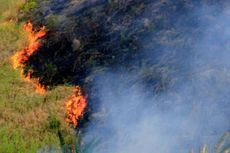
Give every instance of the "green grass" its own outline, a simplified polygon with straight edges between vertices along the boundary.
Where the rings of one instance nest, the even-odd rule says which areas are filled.
[[[10,65],[5,63],[1,65],[0,74],[0,137],[3,139],[0,139],[0,152],[8,153],[19,152],[35,152],[40,148],[49,145],[60,146],[59,138],[57,132],[52,128],[54,123],[49,121],[50,114],[52,114],[60,124],[58,128],[61,132],[64,137],[65,144],[69,144],[73,143],[74,139],[74,133],[72,129],[64,122],[65,112],[63,104],[64,99],[71,93],[72,89],[71,87],[66,87],[62,86],[50,91],[44,96],[39,95],[34,92],[34,87],[30,84],[24,81],[20,76],[20,72],[12,69]]]
[[[34,0],[27,0],[27,3],[24,4],[21,9],[23,9],[21,10],[27,13],[31,10],[37,7],[37,2]]]
[[[29,0],[29,4],[23,4],[23,0],[0,0],[0,67],[0,153],[32,153],[37,151],[42,148],[48,148],[51,146],[60,150],[60,141],[58,131],[62,134],[62,143],[69,144],[74,143],[75,134],[72,128],[70,127],[64,122],[65,114],[64,106],[63,102],[68,95],[72,93],[72,87],[62,86],[58,87],[52,91],[48,91],[46,95],[42,96],[35,93],[33,85],[23,80],[20,74],[20,70],[14,70],[11,65],[10,58],[16,51],[25,47],[27,43],[26,34],[23,30],[23,22],[18,24],[18,15],[20,11],[28,11],[36,6],[34,2]],[[52,127],[53,122],[49,120],[51,115],[59,125],[55,131]]]

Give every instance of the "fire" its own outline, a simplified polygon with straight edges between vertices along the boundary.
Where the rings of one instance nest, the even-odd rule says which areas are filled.
[[[22,50],[18,51],[12,58],[13,64],[13,66],[15,69],[20,67],[24,68],[24,63],[28,61],[29,57],[35,52],[37,51],[37,50],[40,46],[40,42],[38,40],[42,38],[46,35],[46,31],[44,26],[38,31],[33,31],[33,26],[31,22],[29,22],[24,25],[24,30],[28,33],[28,37],[29,45]]]
[[[35,88],[37,89],[34,91],[40,94],[43,95],[46,93],[46,87],[43,85],[39,83],[35,83]]]
[[[87,105],[87,101],[85,97],[82,95],[81,88],[78,86],[76,86],[74,90],[74,94],[65,102],[65,106],[67,111],[67,115],[68,115],[66,119],[66,123],[67,122],[74,125],[75,129],[78,125],[78,121],[83,115]]]
[[[25,64],[29,59],[30,56],[38,50],[41,45],[41,44],[39,41],[39,39],[43,38],[46,34],[46,30],[44,26],[42,27],[37,31],[36,32],[33,28],[33,24],[30,22],[29,22],[25,24],[23,28],[28,35],[28,45],[22,50],[17,51],[12,57],[12,64],[14,69],[20,68],[22,69],[21,73],[23,77],[24,77],[26,81],[32,82],[34,83],[36,88],[36,92],[41,93],[39,94],[44,94],[46,90],[45,86],[41,85],[38,80],[33,79],[32,81],[31,77],[31,73],[30,72],[25,76],[23,69],[25,68]]]

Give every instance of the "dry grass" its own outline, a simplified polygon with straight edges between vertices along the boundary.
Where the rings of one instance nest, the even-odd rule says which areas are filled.
[[[72,92],[72,87],[62,86],[46,93],[48,94],[41,96],[34,92],[34,87],[29,83],[24,81],[20,76],[20,71],[12,69],[10,59],[14,52],[26,46],[27,42],[27,36],[22,29],[24,23],[18,23],[18,13],[23,4],[24,0],[0,0],[0,42],[0,153],[30,153],[37,152],[38,149],[49,146],[55,146],[58,148],[60,144],[59,138],[56,130],[50,129],[50,125],[49,116],[52,114],[60,124],[59,130],[61,131],[65,141],[65,143],[72,143],[75,136],[73,129],[64,122],[65,112],[63,105],[63,102],[68,95]]]
[[[60,129],[65,139],[65,143],[70,143],[74,141],[74,133],[73,129],[64,122],[65,112],[63,105],[63,102],[68,95],[72,92],[72,87],[61,86],[49,92],[44,96],[39,95],[34,92],[34,88],[29,84],[19,77],[20,72],[14,70],[8,65],[4,65],[6,66],[1,67],[0,72],[5,75],[1,75],[0,84],[0,134],[3,139],[1,143],[0,152],[9,149],[9,152],[32,152],[44,146],[49,145],[54,145],[58,146],[60,142],[58,136],[56,132],[49,128],[49,119],[48,119],[51,114],[55,116],[60,123]],[[18,149],[13,145],[17,143]]]
[[[18,17],[18,14],[23,5],[24,5],[25,1],[26,0],[0,0],[1,5],[0,6],[0,22],[11,21],[15,21],[13,22],[17,21]]]

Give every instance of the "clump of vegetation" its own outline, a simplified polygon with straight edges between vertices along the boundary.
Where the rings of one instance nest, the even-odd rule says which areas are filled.
[[[37,7],[37,2],[34,0],[27,0],[27,2],[23,4],[22,9],[21,7],[22,11],[27,12],[28,12]]]
[[[49,124],[49,128],[53,130],[58,130],[60,126],[60,123],[57,119],[54,114],[52,114],[48,116]]]

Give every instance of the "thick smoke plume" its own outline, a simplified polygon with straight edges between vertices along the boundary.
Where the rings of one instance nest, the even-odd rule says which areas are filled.
[[[88,122],[82,132],[82,147],[97,142],[89,148],[92,153],[184,153],[194,148],[197,153],[202,144],[207,144],[210,151],[214,149],[214,146],[223,133],[230,130],[229,108],[230,78],[229,52],[230,40],[230,7],[228,1],[217,1],[209,0],[203,1],[195,0],[179,1],[159,0],[154,1],[148,0],[120,0],[114,1],[94,0],[92,1],[56,1],[44,2],[35,14],[42,16],[42,20],[34,20],[35,23],[47,25],[53,29],[47,37],[42,48],[30,60],[29,64],[34,70],[33,77],[41,77],[41,82],[47,85],[56,85],[61,83],[82,84],[88,94],[91,113]]]

